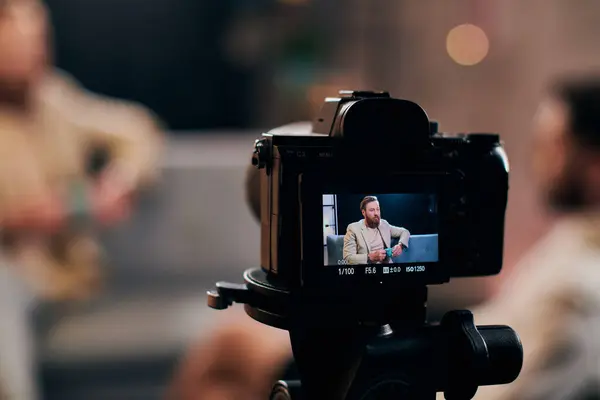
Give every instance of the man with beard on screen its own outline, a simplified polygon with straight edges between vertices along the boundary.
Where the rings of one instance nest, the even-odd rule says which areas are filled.
[[[391,225],[385,220],[381,218],[381,213],[379,201],[376,196],[365,196],[359,205],[364,219],[353,223],[349,224],[344,238],[343,257],[348,264],[370,264],[393,263],[392,259],[402,254],[403,250],[408,248],[410,233],[407,229]],[[399,238],[399,243],[392,248],[392,257],[387,256],[385,249],[389,248],[392,238]]]

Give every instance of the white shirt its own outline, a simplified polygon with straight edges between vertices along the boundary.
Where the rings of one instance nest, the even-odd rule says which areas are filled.
[[[367,242],[369,252],[371,252],[384,249],[383,239],[378,229],[367,226],[367,231],[365,235],[365,239]]]

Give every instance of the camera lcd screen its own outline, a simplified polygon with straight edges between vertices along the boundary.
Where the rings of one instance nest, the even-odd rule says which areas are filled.
[[[426,272],[426,266],[439,261],[438,248],[438,199],[435,193],[376,194],[367,193],[359,194],[332,194],[322,195],[323,222],[324,266],[341,267],[363,266],[377,275],[413,272]],[[343,275],[344,268],[339,269]]]

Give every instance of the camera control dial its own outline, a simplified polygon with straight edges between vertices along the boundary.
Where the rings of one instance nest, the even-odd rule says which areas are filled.
[[[476,146],[485,147],[492,147],[500,144],[500,135],[492,133],[470,133],[465,136],[471,144]]]
[[[252,165],[260,169],[265,168],[269,159],[268,148],[268,143],[266,139],[257,139],[255,142],[253,155],[252,158]]]
[[[382,97],[389,98],[390,96],[389,92],[385,91],[357,90],[340,90],[339,95],[343,97],[362,98],[380,98]]]

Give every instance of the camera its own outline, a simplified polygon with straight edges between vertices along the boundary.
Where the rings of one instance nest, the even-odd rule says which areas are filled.
[[[496,275],[502,268],[505,211],[507,203],[509,164],[497,133],[446,134],[438,132],[438,126],[416,102],[391,97],[388,92],[360,91],[340,91],[338,96],[327,98],[308,131],[292,125],[272,129],[255,141],[251,161],[260,177],[261,266],[244,272],[244,284],[221,282],[208,295],[209,306],[221,310],[236,302],[244,304],[247,314],[264,324],[289,330],[295,361],[301,374],[301,385],[282,382],[275,386],[272,399],[292,398],[291,389],[301,387],[304,398],[380,398],[385,382],[398,389],[393,393],[401,398],[428,398],[443,390],[448,398],[471,398],[479,385],[508,383],[516,378],[522,365],[522,349],[517,334],[506,326],[477,327],[468,310],[452,311],[437,326],[427,325],[427,286],[447,283],[452,278]]]
[[[261,266],[271,276],[288,286],[325,291],[330,294],[332,289],[351,292],[358,288],[394,292],[398,287],[445,283],[452,277],[493,275],[499,272],[502,265],[504,221],[508,189],[508,162],[497,134],[474,134],[451,136],[440,134],[421,107],[410,101],[391,98],[388,93],[362,92],[342,93],[341,97],[327,98],[311,133],[303,135],[287,132],[267,133],[256,142],[253,163],[261,169]],[[381,219],[408,229],[410,237],[404,244],[406,253],[382,265],[368,264],[364,258],[345,257],[338,251],[348,224],[363,218],[358,205],[365,196],[376,197],[381,207]]]

